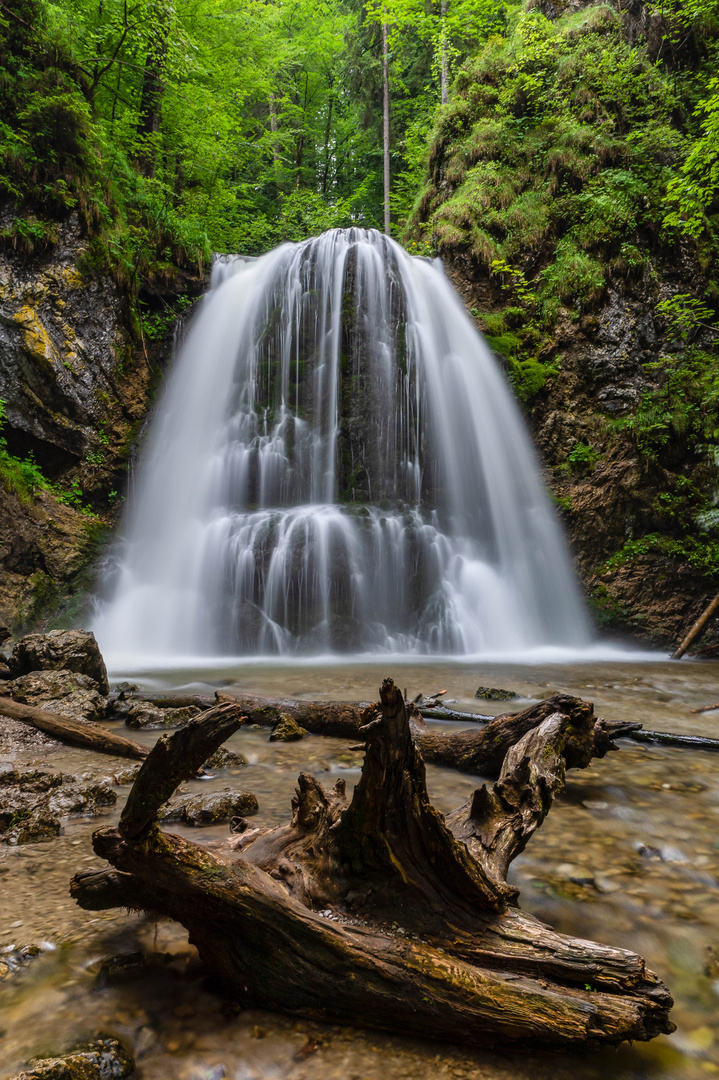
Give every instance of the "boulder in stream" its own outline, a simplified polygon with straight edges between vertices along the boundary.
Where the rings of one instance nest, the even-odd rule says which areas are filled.
[[[475,692],[475,698],[490,701],[500,701],[515,700],[520,697],[516,692],[500,688],[479,686]]]
[[[162,822],[176,822],[196,826],[202,826],[227,823],[235,816],[251,816],[257,813],[259,808],[256,796],[249,792],[227,787],[222,790],[199,794],[190,793],[173,797],[161,812],[158,819]]]
[[[282,712],[277,723],[269,737],[269,741],[275,741],[286,742],[301,740],[307,732],[296,721],[289,712]]]
[[[95,682],[101,694],[109,694],[109,685],[106,667],[93,633],[79,630],[53,630],[43,634],[35,633],[26,635],[17,642],[7,663],[14,678],[36,671],[69,671],[86,675]]]
[[[135,1062],[118,1040],[106,1035],[100,1035],[90,1042],[79,1045],[66,1055],[34,1061],[28,1069],[17,1076],[12,1080],[124,1080],[135,1072]]]
[[[160,708],[148,702],[136,702],[129,705],[125,713],[124,704],[115,707],[115,713],[124,713],[126,726],[135,729],[157,730],[182,727],[203,710],[193,706],[171,708]]]
[[[106,700],[98,691],[96,682],[90,676],[69,670],[31,671],[5,684],[4,690],[17,702],[44,709],[71,719],[96,721],[103,718],[106,710]]]
[[[75,815],[96,816],[102,808],[114,805],[117,798],[110,778],[90,781],[66,773],[9,767],[0,771],[0,841],[9,844],[26,844],[46,839],[60,834],[62,818]]]

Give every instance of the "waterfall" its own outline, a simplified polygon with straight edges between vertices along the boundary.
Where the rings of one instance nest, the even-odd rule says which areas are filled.
[[[472,325],[438,262],[408,256],[398,244],[373,230],[351,228],[282,247],[256,260],[228,257],[216,260],[211,288],[183,341],[147,439],[123,525],[124,541],[93,629],[106,653],[149,657],[390,652],[450,654],[517,653],[545,644],[575,647],[588,643],[591,635],[557,522],[544,490],[525,425],[490,351]]]

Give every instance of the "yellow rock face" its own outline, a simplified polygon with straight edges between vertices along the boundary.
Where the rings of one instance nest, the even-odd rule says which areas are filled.
[[[27,304],[13,314],[13,319],[21,327],[24,348],[32,358],[50,364],[57,363],[57,353],[46,329],[40,319],[36,310]]]

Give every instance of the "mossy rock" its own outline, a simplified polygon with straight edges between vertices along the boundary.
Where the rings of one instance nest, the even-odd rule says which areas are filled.
[[[275,741],[286,742],[297,741],[303,738],[308,732],[298,724],[289,713],[281,713],[279,721],[273,730],[269,737],[269,741]]]
[[[119,1041],[107,1036],[99,1036],[96,1040],[79,1046],[67,1055],[35,1061],[28,1070],[16,1076],[13,1080],[124,1080],[135,1072],[135,1063]]]
[[[480,685],[475,693],[475,698],[490,701],[505,701],[518,699],[519,695],[515,692],[499,688],[484,687]]]
[[[206,769],[220,769],[235,768],[247,765],[249,761],[241,754],[233,752],[221,747],[205,762],[203,767]]]

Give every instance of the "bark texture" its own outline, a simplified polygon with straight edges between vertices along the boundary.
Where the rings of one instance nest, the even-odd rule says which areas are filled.
[[[149,753],[148,748],[111,732],[94,722],[75,720],[44,709],[21,704],[5,696],[0,696],[0,714],[33,726],[59,740],[68,744],[109,754],[141,760],[147,757]]]
[[[367,708],[358,734],[368,747],[361,776],[349,804],[341,780],[329,791],[308,774],[300,774],[289,825],[231,838],[224,853],[208,851],[159,829],[156,815],[175,783],[195,770],[242,721],[242,707],[228,702],[196,719],[172,736],[162,736],[140,770],[117,829],[107,828],[94,833],[94,849],[115,868],[75,876],[70,892],[86,908],[129,906],[168,915],[185,925],[205,962],[241,1002],[298,1014],[476,1045],[513,1044],[565,1048],[648,1038],[674,1029],[667,1016],[673,1000],[637,954],[561,935],[516,909],[516,890],[506,882],[506,869],[543,820],[564,781],[565,768],[585,766],[595,753],[595,718],[588,702],[568,713],[547,702],[526,731],[516,724],[510,730],[497,784],[483,788],[446,820],[431,806],[426,789],[424,763],[400,691],[386,679],[377,705]]]

